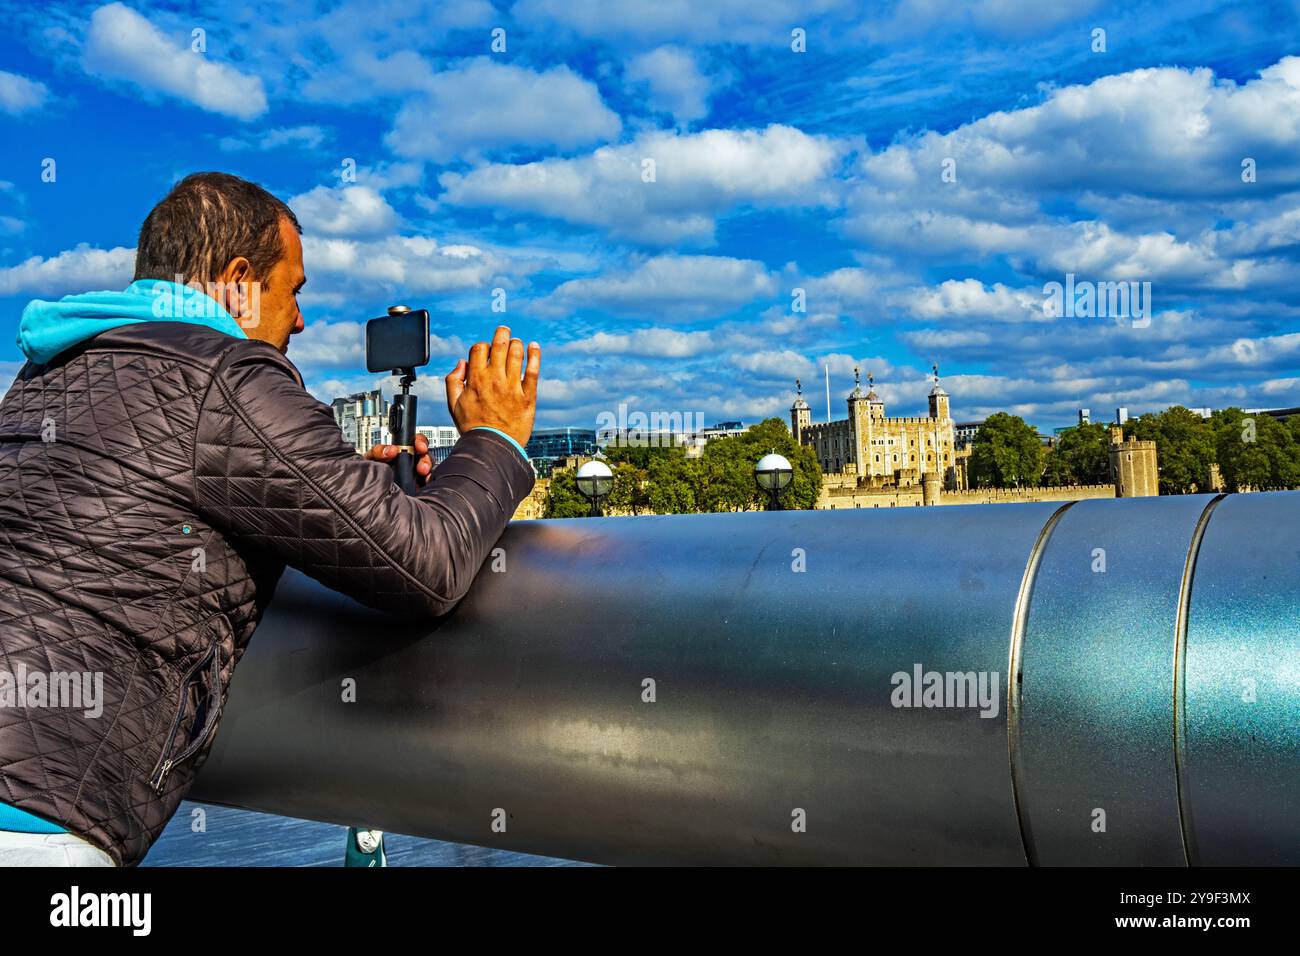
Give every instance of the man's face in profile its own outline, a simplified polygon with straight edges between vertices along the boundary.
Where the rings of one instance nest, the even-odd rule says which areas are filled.
[[[248,336],[271,344],[282,352],[286,352],[290,336],[304,330],[304,320],[297,302],[298,293],[306,281],[300,237],[288,219],[281,218],[279,228],[284,254],[262,281],[258,314],[256,324],[246,323],[244,330]]]

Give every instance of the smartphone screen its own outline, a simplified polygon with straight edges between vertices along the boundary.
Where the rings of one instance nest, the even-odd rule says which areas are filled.
[[[369,320],[366,327],[366,358],[368,372],[377,372],[419,367],[428,364],[430,359],[429,346],[429,315],[427,310],[417,310],[394,316],[385,316]]]

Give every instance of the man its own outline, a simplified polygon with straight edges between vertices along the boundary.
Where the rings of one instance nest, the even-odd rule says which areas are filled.
[[[305,282],[298,222],[286,205],[256,185],[219,172],[187,176],[151,211],[140,232],[134,281],[125,292],[92,293],[28,305],[20,322],[19,344],[28,359],[0,405],[0,863],[135,865],[179,806],[211,746],[234,671],[287,563],[370,606],[405,616],[443,615],[463,597],[491,548],[534,483],[534,473],[523,451],[534,421],[540,351],[497,328],[492,343],[478,342],[445,378],[449,410],[463,437],[436,469],[423,454],[417,470],[426,481],[415,496],[401,492],[389,466],[393,447],[375,446],[364,458],[346,444],[329,408],[310,396],[286,353],[291,336],[305,327],[295,298]]]

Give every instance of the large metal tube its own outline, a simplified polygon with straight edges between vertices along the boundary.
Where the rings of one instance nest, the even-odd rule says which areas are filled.
[[[240,667],[216,744],[190,796],[196,800],[528,852],[608,863],[971,864],[1300,863],[1300,789],[1297,785],[1300,622],[1300,492],[959,507],[591,519],[513,523],[465,600],[445,619],[420,625],[389,619],[289,572]],[[1236,702],[1253,680],[1254,703]]]

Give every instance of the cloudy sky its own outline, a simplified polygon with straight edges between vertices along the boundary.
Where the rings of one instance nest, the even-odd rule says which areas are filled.
[[[1300,3],[1103,2],[1043,0],[840,2],[525,0],[348,0],[342,3],[0,3],[0,338],[11,344],[26,301],[128,284],[138,223],[178,177],[213,168],[255,179],[289,202],[303,222],[308,283],[301,300],[308,325],[289,350],[320,399],[393,380],[364,374],[361,323],[397,301],[432,311],[435,337],[421,421],[448,423],[440,377],[501,319],[544,348],[539,426],[594,426],[601,411],[677,411],[714,420],[786,416],[799,375],[821,421],[829,366],[834,417],[842,418],[855,364],[872,373],[893,415],[922,411],[930,365],[938,362],[958,420],[1009,409],[1043,428],[1069,423],[1076,409],[1146,411],[1171,405],[1273,407],[1300,403]],[[1044,314],[1044,286],[1069,274],[1079,282],[1150,282],[1150,321]],[[6,385],[22,358],[14,344],[0,346],[0,385]]]

